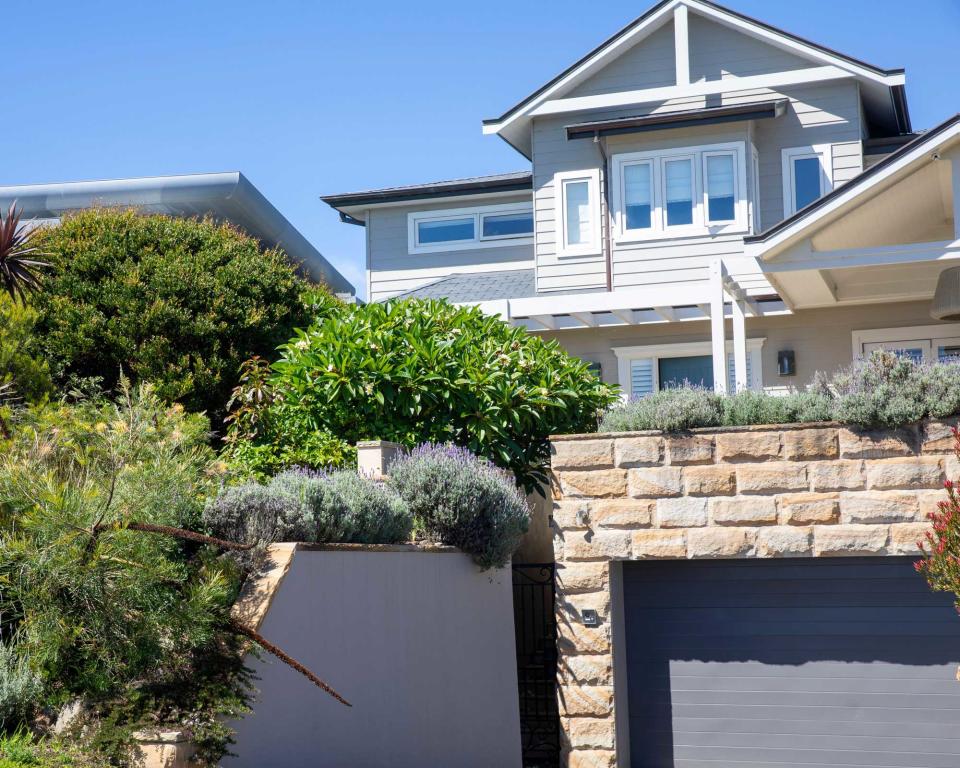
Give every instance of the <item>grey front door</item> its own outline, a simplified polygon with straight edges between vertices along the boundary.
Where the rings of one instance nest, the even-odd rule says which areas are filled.
[[[647,768],[813,768],[958,768],[960,764],[960,685],[955,678],[960,657],[960,622],[949,595],[930,593],[925,580],[914,572],[911,557],[793,559],[789,560],[647,562],[624,563],[624,605],[631,766]]]

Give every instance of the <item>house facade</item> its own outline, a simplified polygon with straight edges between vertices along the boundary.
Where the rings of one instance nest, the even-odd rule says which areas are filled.
[[[366,227],[367,296],[372,302],[397,297],[437,297],[476,305],[530,331],[557,339],[572,353],[594,364],[603,378],[636,397],[685,380],[727,391],[742,387],[780,391],[803,387],[818,370],[829,371],[881,346],[929,359],[950,355],[960,343],[960,326],[931,317],[931,301],[940,275],[957,252],[957,121],[915,134],[907,111],[904,70],[879,68],[702,0],[665,0],[499,117],[483,122],[483,131],[508,141],[529,163],[528,169],[509,174],[327,196],[344,221]]]

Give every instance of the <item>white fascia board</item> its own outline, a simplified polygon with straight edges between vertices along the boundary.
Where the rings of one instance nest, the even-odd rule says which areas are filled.
[[[769,264],[764,267],[764,274],[772,274],[813,270],[836,269],[887,265],[908,264],[936,261],[954,260],[960,258],[960,240],[922,243],[898,246],[886,246],[818,252],[803,252],[788,259]]]
[[[925,162],[931,162],[936,151],[955,141],[960,134],[960,121],[929,142],[920,141],[918,145],[888,166],[875,172],[866,184],[857,184],[856,178],[839,189],[828,203],[815,209],[769,239],[761,242],[745,242],[745,256],[768,262],[801,239],[812,235],[817,225],[829,223],[847,206],[856,203],[859,198],[880,191],[895,182],[898,177],[909,175]]]
[[[605,109],[700,96],[713,95],[760,89],[775,89],[789,86],[824,82],[854,77],[849,72],[834,66],[823,66],[791,71],[692,83],[688,85],[677,85],[546,101],[529,113],[533,116],[539,116],[598,109]]]
[[[390,208],[427,206],[437,204],[460,203],[494,200],[509,197],[514,197],[528,195],[532,203],[533,197],[533,191],[519,190],[502,191],[461,195],[451,195],[440,197],[421,198],[391,201],[380,203],[366,203],[354,206],[339,206],[335,210],[343,212],[361,221],[366,221],[366,211]]]

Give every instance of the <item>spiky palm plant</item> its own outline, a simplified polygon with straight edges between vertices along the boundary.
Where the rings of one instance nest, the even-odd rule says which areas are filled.
[[[41,260],[46,254],[41,252],[34,244],[35,228],[30,228],[20,222],[22,210],[17,210],[15,200],[11,205],[5,218],[0,215],[0,284],[14,301],[20,300],[25,303],[26,294],[39,288],[38,270],[50,266],[48,262]]]

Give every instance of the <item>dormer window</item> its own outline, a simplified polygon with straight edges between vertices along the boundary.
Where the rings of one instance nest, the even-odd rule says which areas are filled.
[[[645,153],[631,153],[615,155],[611,157],[611,176],[613,183],[613,214],[617,241],[622,242],[663,238],[699,236],[747,231],[748,206],[745,176],[745,143],[733,143]]]
[[[784,216],[789,217],[832,190],[832,148],[829,144],[804,147],[789,148],[782,151],[784,210]]]

